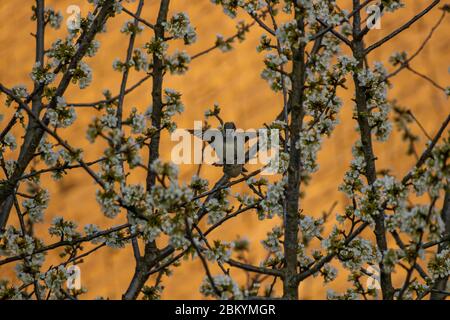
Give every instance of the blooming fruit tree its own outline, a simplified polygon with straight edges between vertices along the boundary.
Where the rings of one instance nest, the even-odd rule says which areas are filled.
[[[158,299],[163,292],[163,281],[184,258],[200,260],[205,277],[199,291],[206,297],[225,299],[272,298],[299,299],[303,282],[312,277],[325,284],[342,276],[349,283],[346,292],[328,292],[329,299],[445,299],[450,266],[449,114],[421,144],[409,128],[420,123],[410,110],[401,107],[387,98],[392,78],[406,70],[414,73],[436,89],[436,94],[449,95],[449,90],[416,71],[412,64],[446,16],[449,6],[436,1],[424,1],[421,11],[381,39],[367,46],[367,36],[374,27],[364,17],[369,6],[382,15],[401,15],[404,5],[401,0],[310,0],[211,0],[208,5],[221,7],[226,17],[246,17],[236,23],[237,33],[228,37],[219,35],[212,46],[194,55],[170,48],[175,40],[188,47],[197,40],[195,24],[185,12],[172,12],[170,0],[159,1],[155,22],[142,19],[145,0],[136,0],[131,11],[127,0],[86,0],[93,6],[91,11],[74,17],[64,38],[54,39],[50,48],[44,46],[44,36],[49,28],[60,28],[64,16],[45,4],[45,0],[36,0],[30,16],[37,26],[34,35],[36,53],[29,86],[0,83],[0,91],[4,98],[0,136],[0,269],[15,264],[15,275],[0,280],[0,299],[79,299],[89,288],[67,287],[66,282],[72,275],[69,267],[79,264],[105,246],[116,248],[132,247],[130,263],[136,265],[127,285],[120,294],[124,299]],[[192,60],[202,58],[214,50],[229,51],[255,27],[264,32],[256,49],[263,56],[264,70],[257,70],[282,102],[274,107],[278,115],[266,128],[278,131],[281,144],[277,172],[270,178],[260,175],[262,168],[231,177],[227,173],[214,184],[196,173],[186,184],[179,179],[177,165],[160,160],[161,133],[178,128],[174,116],[184,111],[181,93],[165,86],[167,75],[183,76]],[[349,199],[343,212],[330,212],[319,217],[303,212],[301,200],[309,195],[302,190],[318,170],[317,157],[325,137],[332,135],[341,112],[343,91],[351,91],[357,139],[353,147],[353,158],[338,189]],[[93,224],[83,226],[62,216],[54,219],[46,235],[35,233],[33,227],[47,220],[45,212],[52,198],[41,178],[48,175],[59,182],[75,169],[80,170],[96,185],[96,198],[101,212],[112,221],[110,228],[102,229]],[[81,91],[89,89],[93,73],[87,60],[101,50],[98,34],[107,32],[105,23],[119,15],[131,17],[120,30],[128,39],[127,51],[113,63],[112,70],[121,74],[120,91],[115,94],[105,89],[103,99],[90,103],[69,103],[65,98],[68,87],[77,85]],[[268,254],[259,263],[249,262],[244,255],[254,244],[242,237],[232,242],[209,238],[210,234],[243,213],[256,215],[261,220],[272,220],[274,226],[261,243]],[[394,69],[390,73],[382,63],[369,61],[369,53],[383,47],[429,13],[441,9],[441,16],[419,48],[414,53],[394,52],[389,62]],[[398,177],[378,168],[374,142],[384,144],[393,130],[402,135],[416,161],[405,176]],[[67,141],[60,134],[70,130],[77,117],[78,107],[92,110],[93,119],[86,129],[88,142],[105,146],[102,156],[94,160],[72,141]],[[125,97],[147,80],[151,81],[151,107],[143,113],[126,105]],[[218,105],[205,113],[205,118],[223,123]],[[145,173],[145,183],[130,183],[126,178],[138,170]],[[60,262],[44,268],[46,257],[60,253]],[[128,82],[131,71],[143,74],[142,79],[133,85]],[[234,185],[243,185],[247,191],[235,194],[230,191]],[[246,273],[249,281],[242,283],[231,275]],[[147,41],[141,48],[136,44],[139,37]],[[330,232],[324,232],[325,223],[333,226]],[[398,272],[400,281],[393,281],[393,272]],[[121,217],[126,219],[124,224],[113,223]],[[365,285],[366,277],[373,280],[370,286]]]

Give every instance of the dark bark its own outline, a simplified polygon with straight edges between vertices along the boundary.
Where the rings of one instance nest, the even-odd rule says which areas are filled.
[[[144,256],[136,264],[135,272],[126,292],[122,298],[128,300],[137,298],[149,276],[149,272],[157,260],[159,261],[160,251],[157,247],[154,240],[145,244]],[[162,97],[162,91],[164,68],[163,61],[155,54],[153,54],[153,72],[152,99],[153,103],[152,118],[152,126],[155,128],[160,128],[162,115],[163,104]],[[162,0],[159,11],[156,24],[154,25],[155,39],[164,39],[164,28],[163,24],[167,19],[168,12],[169,8],[170,0]],[[159,158],[160,132],[158,132],[152,136],[149,147],[148,169],[154,161]],[[149,169],[146,180],[146,188],[148,192],[154,187],[156,180],[156,173]]]
[[[29,117],[29,121],[23,143],[21,147],[15,170],[7,183],[0,188],[0,230],[4,229],[6,225],[13,204],[14,192],[18,185],[18,180],[22,175],[35,155],[35,153],[44,133],[43,129],[33,117]],[[67,66],[67,70],[75,69],[86,53],[92,40],[102,27],[113,11],[113,1],[109,1],[104,4],[89,30],[81,35],[79,43],[79,48]],[[56,89],[54,97],[48,105],[48,109],[55,108],[57,102],[56,97],[63,96],[72,79],[73,73],[66,71],[63,76],[61,81]],[[43,88],[40,84],[33,93],[32,108],[34,113],[38,116],[42,108],[41,103],[40,93]],[[37,47],[40,50],[37,59],[43,59],[43,36],[36,35],[37,39]],[[43,9],[43,1],[38,1],[37,13],[39,22],[39,15]],[[44,27],[38,22],[38,33]],[[48,125],[48,119],[44,116],[43,124]],[[56,69],[61,71],[61,65]]]
[[[367,107],[366,94],[366,89],[360,83],[356,73],[353,77],[355,85],[355,96],[357,112],[357,119],[360,131],[360,135],[366,164],[364,173],[368,184],[371,185],[376,181],[376,170],[375,157],[372,144],[372,134],[368,119],[369,111]],[[361,20],[360,11],[354,15],[353,26],[353,32],[354,38],[352,50],[355,58],[358,62],[358,69],[364,69],[364,61],[366,57],[364,47],[363,39],[357,38],[361,31]],[[381,212],[374,217],[375,223],[375,235],[378,248],[383,255],[387,248],[386,232],[385,223],[384,212]],[[379,265],[380,269],[380,282],[383,298],[389,300],[393,299],[394,290],[392,284],[391,273],[386,270],[382,260]],[[359,0],[353,0],[353,6],[356,7],[360,5]]]
[[[444,233],[443,238],[450,236],[450,192],[448,189],[445,194],[444,203],[443,208],[441,214],[442,219],[445,224],[445,229]],[[436,280],[435,284],[434,284],[432,293],[430,299],[433,300],[445,300],[447,295],[441,292],[446,291],[448,279],[448,275],[447,277]],[[438,249],[439,254],[443,250],[449,248],[449,241],[439,244]]]
[[[283,281],[283,297],[287,299],[298,299],[298,294],[297,261],[298,243],[299,221],[299,201],[302,165],[301,162],[301,149],[295,147],[300,138],[304,114],[303,107],[305,72],[305,46],[302,42],[299,47],[293,49],[292,90],[289,100],[291,115],[291,122],[289,126],[290,136],[290,157],[288,171],[288,183],[286,193],[286,215],[284,223],[285,227],[284,246],[285,263]],[[304,32],[304,23],[303,18],[300,13],[296,13],[296,18],[298,26],[303,34]]]
[[[17,163],[17,172],[23,172],[28,164],[34,155],[25,151],[31,149],[35,150],[39,142],[36,138],[40,135],[42,135],[42,130],[33,118],[30,118],[28,123],[23,145],[20,152],[19,159]],[[43,67],[44,59],[44,48],[45,26],[44,16],[45,6],[44,0],[36,0],[35,14],[36,16],[35,52],[35,63],[40,63]],[[0,230],[4,229],[6,226],[8,218],[14,202],[14,191],[16,187],[15,183],[10,183],[3,188],[0,192]],[[39,83],[35,82],[33,91],[36,92],[32,100],[32,111],[37,115],[39,114],[42,108],[42,101],[41,96],[42,90]],[[15,171],[11,177],[15,177]]]
[[[42,130],[33,118],[30,117],[25,136],[23,145],[20,152],[16,171],[22,174],[28,164],[34,155],[33,153],[26,152],[26,150],[35,150],[39,142],[36,138],[42,134]],[[35,63],[40,63],[43,67],[44,59],[44,44],[45,24],[44,17],[45,5],[44,0],[36,0],[35,14],[36,16],[35,52]],[[6,226],[8,218],[14,202],[14,191],[17,185],[13,183],[9,183],[0,190],[0,230],[3,230]],[[39,83],[35,82],[33,91],[36,92],[32,100],[32,111],[37,115],[39,114],[42,108],[42,101],[41,96],[42,90]],[[16,172],[14,172],[11,178],[16,177]]]
[[[137,33],[137,29],[139,22],[139,18],[141,14],[144,3],[144,0],[140,0],[135,14],[132,15],[136,18],[134,22],[135,31],[130,35],[125,62],[127,67],[125,69],[122,75],[122,79],[121,83],[116,115],[117,119],[117,128],[122,130],[123,114],[123,108],[127,83],[129,74],[129,64],[133,56],[133,51]],[[134,256],[136,260],[136,263],[138,263],[140,258],[140,251],[138,241],[136,237],[131,240],[133,249]],[[121,191],[123,194],[123,189],[126,184],[126,178],[123,160],[121,162],[121,169],[124,174],[124,179],[121,185]],[[130,217],[132,216],[132,212],[127,209],[127,219],[129,223]],[[120,152],[120,146],[117,146],[117,151]]]

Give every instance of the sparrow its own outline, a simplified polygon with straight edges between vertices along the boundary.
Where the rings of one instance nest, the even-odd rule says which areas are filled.
[[[202,132],[191,130],[189,130],[190,133],[211,145],[219,158],[219,161],[214,165],[218,166],[222,166],[224,175],[229,178],[236,178],[242,173],[247,171],[244,167],[245,159],[245,155],[241,155],[243,159],[239,159],[240,154],[238,153],[244,151],[239,149],[239,139],[243,139],[238,136],[245,133],[236,132],[236,125],[232,122],[225,122],[218,130],[221,132],[217,136],[213,134],[206,137]],[[249,139],[248,135],[244,135],[243,142],[246,143]],[[221,141],[215,138],[218,136],[223,138]]]

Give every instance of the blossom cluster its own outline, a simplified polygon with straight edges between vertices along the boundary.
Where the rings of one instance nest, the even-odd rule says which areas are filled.
[[[239,288],[237,284],[230,276],[226,275],[219,275],[213,277],[213,282],[215,286],[220,293],[219,297],[213,287],[209,278],[204,279],[200,288],[200,292],[207,297],[213,297],[218,298],[224,300],[238,300],[243,298],[243,293]]]
[[[166,22],[164,24],[165,31],[169,33],[173,37],[176,39],[183,39],[185,44],[189,45],[196,41],[197,37],[194,27],[191,25],[189,17],[186,13],[181,12],[174,15]]]

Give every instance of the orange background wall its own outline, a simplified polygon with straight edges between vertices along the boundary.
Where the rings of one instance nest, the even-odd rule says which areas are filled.
[[[186,76],[167,76],[164,85],[182,92],[186,111],[177,119],[181,128],[192,128],[193,120],[202,120],[204,111],[216,102],[220,104],[225,120],[234,120],[239,128],[258,128],[274,119],[281,109],[281,97],[273,93],[260,75],[263,56],[255,51],[262,30],[254,26],[244,42],[236,45],[234,50],[224,54],[217,50],[192,62]],[[320,171],[313,175],[313,181],[305,190],[306,196],[301,205],[305,213],[319,216],[337,200],[336,211],[342,210],[348,200],[336,190],[351,159],[351,147],[356,138],[354,131],[356,124],[352,117],[351,92],[340,92],[345,102],[340,117],[341,122],[330,139],[326,139],[319,157]],[[35,31],[34,22],[30,21],[32,1],[2,0],[0,4],[0,82],[9,87],[22,83],[32,86],[29,76],[34,60],[34,41],[30,33]],[[95,200],[96,185],[79,169],[58,183],[46,177],[42,180],[49,189],[53,200],[46,213],[45,223],[37,226],[37,234],[43,235],[53,217],[60,216],[77,221],[81,227],[89,222],[105,227],[123,222],[121,218],[111,221],[103,217]],[[121,74],[111,70],[114,58],[124,58],[129,39],[119,31],[124,21],[131,18],[124,13],[108,22],[108,34],[100,34],[101,47],[97,56],[86,60],[94,71],[92,86],[82,91],[72,85],[66,95],[67,102],[86,102],[99,100],[103,89],[108,88],[115,94],[119,92]],[[129,283],[135,265],[130,246],[123,250],[102,249],[85,260],[81,267],[83,285],[89,289],[86,298],[101,296],[119,299]],[[448,114],[448,102],[443,93],[406,70],[393,79],[393,87],[389,94],[401,105],[411,109],[431,135],[437,130],[444,115]],[[235,21],[224,15],[219,7],[215,6],[208,0],[172,0],[170,12],[187,11],[198,33],[198,42],[187,50],[193,54],[213,45],[217,33],[229,36],[235,33]],[[443,86],[448,85],[449,19],[445,20],[430,42],[413,64],[417,70],[428,75]],[[227,223],[222,230],[211,234],[210,238],[233,240],[240,234],[252,241],[251,261],[257,264],[264,255],[260,242],[274,221],[259,222],[254,214],[245,214],[237,219]],[[174,276],[164,279],[163,284],[166,288],[163,298],[201,298],[198,289],[204,274],[200,261],[191,262],[184,261],[180,267],[174,269]],[[442,12],[434,9],[430,14],[381,49],[374,50],[369,61],[386,61],[393,51],[407,50],[410,54],[418,48]],[[413,165],[414,160],[405,156],[406,147],[396,132],[386,144],[376,144],[379,169],[385,168],[400,177]],[[101,154],[104,147],[99,144],[91,145],[85,140],[87,124],[96,113],[90,109],[78,110],[78,118],[74,125],[63,133],[75,147],[83,147],[86,160],[93,160]],[[407,8],[382,18],[382,30],[371,30],[369,43],[379,39],[420,11],[429,2],[406,0]],[[150,80],[125,98],[125,111],[134,106],[143,111],[151,104]],[[319,278],[312,278],[301,285],[301,298],[324,298],[326,289]],[[66,6],[73,4],[80,6],[83,15],[92,7],[81,0],[49,0],[45,2],[63,13],[66,20]],[[142,17],[149,21],[154,21],[159,1],[146,0]],[[213,183],[221,175],[221,169],[206,166],[202,172]],[[59,31],[49,30],[45,40],[47,48],[56,37],[65,34],[65,24]],[[344,274],[340,274],[340,279],[328,287],[343,291],[347,285]],[[171,145],[165,137],[161,145],[163,158],[169,160]],[[194,167],[185,166],[181,168],[181,179],[190,180]],[[151,37],[151,32],[146,29],[137,39],[140,46]],[[139,171],[130,181],[144,181],[145,172]],[[144,75],[133,72],[128,83],[133,84]],[[10,273],[3,266],[0,270],[0,279]],[[48,265],[57,261],[54,254],[47,257]],[[135,11],[136,3],[125,4],[130,11]],[[425,140],[422,136],[419,146],[423,147]],[[10,114],[11,109],[4,111],[2,105],[2,113]],[[47,243],[56,240],[45,237]],[[239,275],[239,271],[233,270],[232,275]],[[6,124],[7,115],[0,128]],[[243,281],[243,274],[236,278]]]

